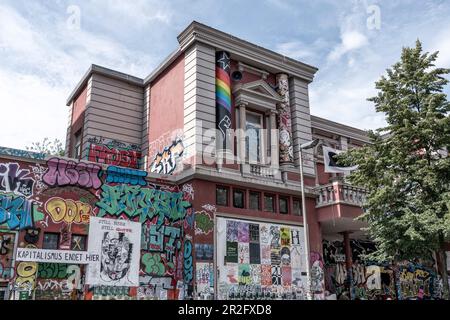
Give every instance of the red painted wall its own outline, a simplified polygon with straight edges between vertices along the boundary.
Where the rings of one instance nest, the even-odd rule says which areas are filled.
[[[159,76],[150,84],[150,101],[149,124],[149,143],[158,139],[167,132],[171,132],[177,129],[183,129],[184,125],[184,55],[181,55]],[[154,158],[154,154],[149,154],[150,161]]]

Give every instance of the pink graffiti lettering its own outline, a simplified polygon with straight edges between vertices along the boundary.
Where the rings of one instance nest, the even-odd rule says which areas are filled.
[[[56,158],[52,158],[47,161],[48,170],[43,177],[44,182],[50,186],[54,186],[77,185],[86,188],[91,188],[98,189],[102,184],[98,174],[101,170],[101,166],[98,165],[72,161]]]

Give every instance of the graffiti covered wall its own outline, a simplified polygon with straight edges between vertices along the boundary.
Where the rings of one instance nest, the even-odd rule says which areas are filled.
[[[439,298],[442,294],[442,284],[433,267],[433,263],[429,261],[428,266],[418,263],[405,261],[393,264],[389,263],[385,263],[381,264],[365,260],[364,255],[374,251],[375,248],[373,243],[354,240],[350,241],[352,256],[352,266],[350,270],[346,269],[344,244],[340,241],[333,241],[323,240],[323,251],[326,273],[325,281],[326,289],[331,293],[336,293],[338,300],[342,293],[353,299],[372,300],[401,299],[399,300],[434,299]]]
[[[187,187],[185,192],[176,186],[150,184],[146,178],[147,172],[133,169],[137,164],[138,155],[120,154],[120,160],[116,157],[99,160],[101,153],[96,153],[96,159],[100,164],[64,158],[52,157],[38,163],[36,159],[17,161],[0,158],[0,281],[8,283],[10,290],[9,299],[121,299],[176,299],[192,295],[194,278],[194,217],[190,202],[194,192]],[[89,228],[91,217],[122,219],[140,224],[139,237],[142,245],[137,249],[140,257],[138,286],[133,287],[114,285],[89,285],[85,284],[86,266],[62,264],[14,261],[13,253],[15,247],[41,248],[58,250],[87,251]],[[91,146],[95,152],[101,152],[97,148],[99,141],[93,141]],[[111,260],[114,252],[108,255]]]

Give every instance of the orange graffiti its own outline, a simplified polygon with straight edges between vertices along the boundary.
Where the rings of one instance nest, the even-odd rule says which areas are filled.
[[[89,221],[90,215],[92,211],[92,207],[88,204],[78,201],[56,197],[55,197],[48,200],[45,205],[45,209],[55,223],[65,222],[69,224],[74,223],[82,223],[86,224],[90,222]]]

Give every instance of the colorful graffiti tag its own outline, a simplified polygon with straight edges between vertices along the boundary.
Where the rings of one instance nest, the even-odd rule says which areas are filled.
[[[141,152],[136,150],[125,150],[105,145],[95,144],[97,143],[91,143],[90,146],[88,158],[89,161],[111,165],[124,167],[135,168],[139,168],[139,162],[142,156]]]
[[[179,138],[179,140],[173,141],[171,145],[164,148],[164,150],[156,154],[150,166],[150,172],[162,174],[172,174],[176,168],[177,164],[177,159],[181,157],[184,151],[184,147],[182,142]]]
[[[29,200],[19,196],[12,196],[4,195],[0,194],[0,225],[6,225],[7,229],[12,230],[21,230],[26,228],[33,227],[33,214],[36,209],[36,204],[34,204],[32,200]]]
[[[123,184],[113,186],[104,184],[102,187],[101,200],[95,204],[100,208],[97,216],[102,217],[106,215],[117,216],[124,215],[129,218],[139,217],[139,221],[143,222],[157,217],[157,223],[160,227],[166,218],[171,222],[182,220],[186,215],[186,209],[191,206],[189,202],[183,199],[183,193],[179,192],[175,193],[153,188],[143,188],[139,186],[131,186]]]
[[[50,186],[57,186],[76,185],[85,188],[91,188],[98,189],[102,184],[99,175],[101,170],[101,166],[91,163],[77,162],[70,160],[61,159],[56,157],[48,160],[47,162],[48,170],[43,177],[43,181]]]
[[[30,175],[30,170],[26,169],[20,169],[19,164],[17,163],[2,163],[0,166],[0,191],[7,193],[13,193],[27,197],[31,196],[33,192],[33,188],[35,181]]]

